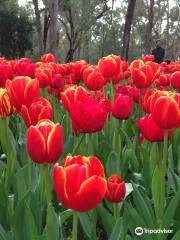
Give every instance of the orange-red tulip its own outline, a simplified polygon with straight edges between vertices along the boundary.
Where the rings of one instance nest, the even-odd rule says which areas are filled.
[[[132,97],[124,94],[117,94],[119,95],[114,95],[116,96],[114,100],[114,102],[112,106],[112,115],[117,118],[121,120],[127,120],[130,116],[131,113],[133,100]]]
[[[6,85],[7,91],[14,106],[19,113],[21,110],[21,106],[24,105],[28,107],[30,106],[34,99],[38,97],[39,91],[39,85],[37,80],[26,77],[18,76],[20,77],[16,77],[11,81],[12,80],[7,80]]]
[[[41,56],[41,61],[44,63],[56,62],[56,59],[54,55],[50,53],[46,53],[48,54],[43,54],[45,55]]]
[[[107,191],[105,197],[108,201],[116,203],[118,203],[125,197],[126,189],[125,183],[123,182],[120,176],[116,175],[112,175],[108,178],[107,185]]]
[[[98,67],[100,71],[105,78],[111,78],[118,73],[119,73],[120,69],[121,60],[120,57],[113,55],[109,55],[109,56],[101,58],[98,63]]]
[[[175,128],[180,126],[180,109],[178,105],[178,103],[175,99],[175,97],[166,95],[167,96],[162,96],[157,98],[154,104],[152,105],[151,110],[153,119],[157,124],[160,127],[164,129],[168,129]]]
[[[14,108],[12,104],[6,89],[4,88],[0,88],[0,118],[4,117],[9,116],[13,113],[14,109]]]
[[[144,138],[151,142],[159,142],[164,140],[164,136],[165,130],[161,128],[157,125],[153,119],[151,114],[148,114],[143,117],[137,120],[136,123],[138,127],[140,130],[140,132]],[[171,135],[172,131],[170,129],[168,132],[169,137],[170,139]]]
[[[97,207],[101,202],[106,192],[107,184],[105,179],[103,166],[98,158],[92,156],[90,157],[76,156],[74,157],[69,154],[65,158],[63,166],[60,166],[56,163],[53,170],[53,179],[55,191],[60,201],[65,208],[73,209],[73,210],[81,212],[85,212]]]
[[[101,131],[105,124],[107,118],[108,112],[108,108],[101,103],[96,100],[89,97],[86,101],[82,102],[76,102],[73,104],[69,104],[71,118],[72,124],[72,128],[74,133],[78,132],[83,133],[91,133],[99,131]]]
[[[33,161],[40,164],[45,163],[52,163],[58,160],[62,152],[63,144],[63,142],[62,129],[60,124],[55,124],[51,121],[47,119],[43,119],[38,122],[37,125],[33,126],[31,125],[27,131],[27,141],[26,143],[27,151],[29,155]]]
[[[172,86],[175,90],[180,91],[180,71],[177,71],[173,73],[170,77],[170,82]]]
[[[97,67],[90,66],[86,68],[83,72],[83,78],[84,82],[88,89],[95,91],[102,89],[103,86],[105,85],[106,81],[105,79]]]
[[[74,103],[78,101],[84,101],[88,98],[88,94],[84,88],[80,86],[73,85],[73,86],[68,87],[65,91],[61,93],[61,99],[64,106],[67,111],[71,111],[69,109],[69,105]]]
[[[51,106],[49,102],[44,98],[36,98],[38,99],[34,99],[34,100],[28,109],[25,105],[22,105],[21,112],[21,114],[27,127],[28,127],[31,125],[35,125],[42,119],[47,119],[52,120],[53,116],[53,111]]]

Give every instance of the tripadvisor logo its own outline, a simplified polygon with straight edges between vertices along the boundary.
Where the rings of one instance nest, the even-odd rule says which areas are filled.
[[[143,228],[141,227],[136,227],[135,229],[135,233],[138,237],[139,236],[143,234]]]

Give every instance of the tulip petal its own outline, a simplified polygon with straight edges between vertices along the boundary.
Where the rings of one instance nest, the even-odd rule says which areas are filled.
[[[105,179],[96,175],[91,177],[90,178],[83,182],[78,193],[76,195],[74,203],[73,209],[82,212],[87,211],[96,207],[97,207],[98,204],[100,204],[106,192],[107,188],[107,184]]]
[[[43,163],[47,161],[46,150],[46,145],[43,137],[39,130],[34,126],[32,126],[28,129],[27,134],[27,144],[26,142],[27,151],[30,156],[32,160],[38,163]]]
[[[31,124],[31,120],[29,114],[29,112],[26,106],[24,105],[22,105],[21,110],[21,114],[26,125],[28,128]]]
[[[51,131],[48,137],[47,144],[47,150],[48,158],[48,162],[54,162],[58,160],[62,152],[63,146],[63,142],[62,137],[63,139],[62,133],[62,129],[60,125],[61,124],[56,124]]]
[[[89,178],[90,177],[94,175],[95,175],[99,176],[104,177],[104,172],[103,167],[101,163],[98,158],[97,158],[93,156],[91,157],[89,157],[89,162],[90,168],[87,168],[87,173]]]
[[[35,79],[31,80],[29,80],[26,86],[24,93],[24,98],[25,104],[26,106],[30,106],[30,105],[33,101],[34,99],[38,97],[39,93],[39,84],[37,80]]]
[[[67,194],[65,189],[66,181],[66,177],[63,167],[59,166],[58,163],[56,163],[53,169],[53,181],[55,189],[55,193],[56,192],[58,197],[62,204],[65,208],[69,208],[68,201],[68,199]]]

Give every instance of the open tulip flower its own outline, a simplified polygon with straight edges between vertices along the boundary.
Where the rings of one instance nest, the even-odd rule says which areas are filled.
[[[36,98],[38,99],[34,99],[34,100],[28,109],[25,105],[22,105],[21,112],[21,114],[27,127],[28,127],[31,125],[35,125],[42,119],[47,119],[52,120],[53,116],[53,111],[50,103],[44,98]]]
[[[180,71],[177,71],[173,73],[170,77],[170,82],[172,86],[175,90],[180,91]]]
[[[26,143],[27,151],[29,155],[33,161],[40,164],[47,163],[52,163],[58,160],[62,152],[63,146],[63,142],[62,129],[60,124],[55,124],[51,121],[47,119],[43,119],[38,122],[37,125],[33,126],[31,125],[28,130],[27,133],[27,141]]]
[[[157,125],[153,119],[151,114],[148,114],[143,117],[137,120],[136,123],[138,127],[140,130],[140,132],[144,138],[151,142],[160,142],[164,140],[164,138],[165,130]],[[172,130],[168,130],[168,134],[169,138],[171,138],[172,132]]]
[[[89,97],[86,101],[82,102],[75,102],[74,104],[70,104],[70,113],[72,124],[72,128],[74,133],[80,132],[81,133],[92,133],[96,132],[101,131],[105,124],[108,114],[108,109],[105,105],[98,101]]]
[[[97,67],[94,67],[90,66],[86,68],[83,72],[83,78],[84,82],[88,89],[95,91],[102,89],[103,86],[105,85],[106,81],[105,79]]]
[[[106,192],[107,186],[103,167],[99,159],[93,156],[88,157],[80,156],[81,155],[73,157],[69,153],[64,160],[63,166],[59,166],[59,163],[55,164],[53,171],[53,179],[55,191],[60,201],[64,207],[77,211],[82,212],[88,211],[92,209],[97,207],[98,204],[100,204]]]
[[[7,80],[6,85],[7,91],[12,102],[18,113],[19,111],[20,113],[22,105],[29,107],[35,98],[37,98],[39,93],[39,85],[38,81],[29,77],[25,77],[19,76],[17,77],[16,77],[11,81],[12,80]]]
[[[116,203],[118,203],[125,197],[126,189],[125,184],[122,180],[120,176],[116,175],[112,175],[108,178],[107,185],[107,191],[105,197],[108,201]]]
[[[4,88],[0,88],[0,118],[4,117],[9,116],[13,113],[14,109],[14,108],[11,102],[8,94],[6,89]]]

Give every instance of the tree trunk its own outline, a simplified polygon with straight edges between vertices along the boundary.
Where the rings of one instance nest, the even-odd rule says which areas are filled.
[[[50,17],[49,34],[49,51],[57,57],[58,43],[58,0],[49,0],[49,13]]]
[[[37,32],[38,44],[39,52],[40,56],[43,52],[43,38],[42,34],[41,21],[39,8],[38,4],[38,0],[33,0],[33,2],[35,13],[36,28]]]
[[[121,57],[126,59],[127,60],[128,60],[129,46],[130,39],[131,27],[133,19],[134,12],[136,1],[137,0],[129,0],[128,2],[128,6],[126,15],[125,22],[123,38],[123,45],[121,53]]]
[[[148,22],[146,30],[145,41],[145,54],[150,54],[151,50],[152,42],[152,31],[153,27],[154,11],[153,12],[154,4],[154,0],[150,0],[150,4],[148,6],[148,2],[147,0],[148,14]]]
[[[44,22],[43,37],[43,48],[44,52],[46,52],[47,46],[47,41],[48,33],[49,25],[49,21],[50,19],[49,14],[47,9],[45,9],[44,14]]]

